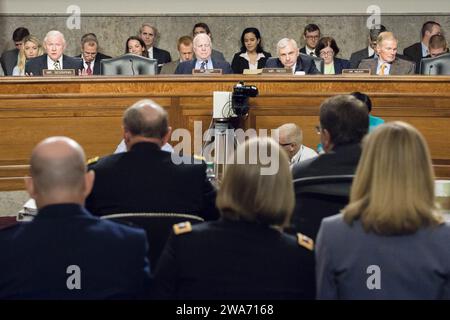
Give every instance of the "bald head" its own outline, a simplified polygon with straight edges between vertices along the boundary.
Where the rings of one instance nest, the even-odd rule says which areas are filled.
[[[279,143],[285,150],[288,154],[290,159],[298,152],[302,144],[303,138],[302,131],[300,127],[293,123],[284,124],[278,128],[279,132]]]

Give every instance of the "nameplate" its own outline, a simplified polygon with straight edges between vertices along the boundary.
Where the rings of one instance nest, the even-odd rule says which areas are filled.
[[[67,69],[55,70],[43,69],[43,76],[76,76],[75,69]]]
[[[243,72],[243,74],[248,75],[255,75],[262,74],[262,69],[244,69]]]
[[[272,74],[279,75],[292,75],[292,68],[263,68],[262,71],[263,74],[268,75]]]
[[[193,69],[192,72],[192,74],[199,75],[221,75],[222,73],[222,69]]]
[[[343,69],[342,72],[343,75],[356,75],[354,76],[361,75],[370,75],[371,73],[370,69]]]

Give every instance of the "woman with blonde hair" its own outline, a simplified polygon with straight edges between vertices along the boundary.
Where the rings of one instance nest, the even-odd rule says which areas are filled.
[[[221,220],[194,225],[181,224],[174,227],[174,234],[170,237],[156,268],[155,277],[155,285],[156,297],[160,299],[313,299],[315,295],[314,278],[314,265],[311,240],[299,235],[297,239],[282,232],[282,228],[289,222],[294,206],[295,199],[288,157],[275,140],[254,138],[239,146],[233,162],[227,166],[216,203],[222,215]]]
[[[25,65],[28,60],[40,56],[44,54],[43,47],[38,38],[32,35],[27,35],[23,40],[23,45],[19,52],[18,61],[16,66],[14,67],[12,75],[15,76],[25,76]]]
[[[378,127],[365,138],[361,157],[351,191],[350,203],[343,209],[343,213],[323,220],[317,241],[316,262],[318,299],[450,299],[450,225],[445,223],[435,204],[433,170],[427,144],[422,135],[412,126],[403,122],[391,122]]]

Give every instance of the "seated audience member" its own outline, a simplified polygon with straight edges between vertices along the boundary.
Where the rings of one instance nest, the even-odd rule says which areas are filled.
[[[183,36],[178,39],[177,44],[177,49],[179,53],[179,57],[180,58],[175,61],[170,62],[163,65],[161,70],[161,74],[174,74],[177,67],[180,63],[186,61],[190,61],[192,60],[194,55],[193,50],[193,41],[191,37],[189,36]]]
[[[183,62],[179,64],[175,71],[175,74],[192,74],[193,69],[204,69],[202,70],[211,69],[222,69],[222,74],[229,74],[233,73],[231,67],[228,62],[220,60],[215,60],[211,55],[212,46],[211,41],[208,35],[204,33],[200,33],[194,38],[193,43],[193,48],[195,55],[195,59],[188,61]]]
[[[423,136],[412,126],[403,122],[392,122],[379,126],[365,139],[361,158],[352,187],[350,201],[341,214],[326,218],[322,222],[317,241],[316,261],[317,297],[321,299],[403,299],[450,299],[450,226],[439,213],[435,203],[433,169],[427,145]]]
[[[155,291],[159,299],[250,299],[314,299],[314,279],[313,241],[299,233],[297,239],[280,231],[289,221],[295,202],[288,157],[274,140],[254,138],[239,146],[237,150],[237,159],[249,159],[250,154],[260,155],[252,163],[228,164],[217,198],[217,205],[221,212],[222,218],[217,221],[194,225],[180,224],[174,226],[174,233],[170,237],[162,254],[155,272]],[[262,172],[269,167],[263,163],[261,152],[256,150],[270,150],[272,165],[276,162],[278,170],[269,175]]]
[[[210,38],[212,43],[212,35],[209,27],[206,23],[200,22],[195,24],[193,28],[192,33],[193,38],[195,38],[198,34],[203,33],[207,34]],[[218,51],[219,50],[212,49],[212,52],[211,57],[216,61],[226,61],[222,52]]]
[[[354,174],[360,157],[361,151],[360,143],[362,139],[367,132],[369,123],[367,108],[363,102],[350,95],[338,95],[325,100],[320,107],[319,126],[320,138],[324,153],[315,158],[295,164],[292,169],[294,179],[314,176]]]
[[[172,61],[170,54],[168,51],[155,47],[156,41],[159,35],[156,27],[151,25],[147,23],[143,23],[139,31],[139,37],[144,41],[147,52],[145,56],[158,61],[158,66],[162,66],[164,64]]]
[[[186,163],[176,164],[170,153],[161,150],[161,147],[167,143],[171,135],[171,129],[168,125],[168,118],[166,110],[150,100],[143,100],[136,103],[125,111],[123,118],[124,139],[128,151],[104,157],[89,165],[89,169],[94,170],[96,178],[92,192],[86,200],[86,207],[96,215],[102,215],[115,213],[146,212],[185,213],[201,216],[206,220],[217,219],[218,213],[215,204],[215,191],[206,177],[206,164],[187,157],[182,159]]]
[[[279,41],[277,45],[277,49],[278,59],[272,58],[267,60],[266,67],[269,68],[291,68],[294,75],[297,72],[305,72],[305,74],[320,74],[315,65],[313,58],[307,57],[301,57],[299,51],[296,41],[292,39],[284,38]]]
[[[369,132],[370,132],[376,127],[384,123],[385,122],[382,118],[376,117],[370,114],[372,110],[372,103],[370,97],[363,93],[359,92],[354,92],[349,94],[353,96],[364,103],[367,106],[369,114]]]
[[[375,25],[369,31],[369,35],[368,39],[369,43],[368,47],[365,48],[352,53],[350,59],[350,68],[354,69],[358,68],[360,62],[365,59],[372,58],[377,58],[378,56],[376,51],[377,39],[378,35],[383,32],[387,31],[384,25]]]
[[[319,27],[315,24],[308,24],[304,29],[303,36],[305,43],[306,43],[304,47],[300,49],[300,53],[306,54],[307,55],[319,57],[316,54],[316,48],[320,38],[321,38],[321,32]]]
[[[377,39],[377,45],[378,59],[366,59],[361,61],[358,68],[361,69],[370,69],[372,75],[400,75],[415,74],[414,63],[397,57],[397,52],[398,42],[393,33],[389,32],[381,32]]]
[[[302,144],[303,140],[303,133],[301,128],[297,125],[293,123],[287,123],[277,128],[279,136],[279,143],[282,148],[287,152],[290,162],[291,166],[302,161],[317,157],[318,154],[312,149],[307,147]]]
[[[244,29],[244,30],[241,36],[241,48],[240,52],[235,54],[233,58],[231,66],[234,73],[238,74],[242,74],[245,69],[252,69],[250,70],[260,69],[264,68],[267,60],[271,55],[270,53],[263,51],[261,40],[261,36],[259,30],[253,27]]]
[[[63,54],[66,47],[66,42],[64,36],[61,32],[54,30],[48,32],[44,39],[43,43],[46,54],[32,59],[27,62],[25,66],[25,74],[31,76],[42,76],[44,69],[54,70],[69,69],[74,69],[77,75],[83,68],[82,61],[79,59],[70,57]]]
[[[403,53],[407,59],[414,62],[416,66],[415,72],[418,73],[420,72],[420,60],[424,57],[428,56],[430,54],[428,49],[429,41],[432,36],[437,34],[441,34],[441,25],[434,21],[428,21],[423,24],[421,31],[421,42],[414,43],[414,44],[404,49]]]
[[[316,47],[316,55],[323,59],[324,59],[324,74],[342,74],[342,69],[350,69],[350,64],[348,60],[337,58],[336,56],[340,51],[337,45],[335,40],[331,37],[324,37],[320,39]]]
[[[14,41],[15,47],[14,49],[3,52],[0,58],[1,65],[5,76],[10,76],[13,74],[13,69],[18,63],[18,58],[20,50],[23,45],[23,39],[27,36],[31,34],[28,29],[24,27],[20,27],[15,29],[12,36],[12,40]]]
[[[131,36],[126,40],[125,54],[127,53],[131,53],[140,56],[147,57],[148,59],[148,52],[145,45],[144,41],[140,38],[135,36]]]
[[[19,52],[18,64],[14,67],[12,75],[15,76],[25,76],[25,65],[28,60],[39,56],[43,55],[44,51],[39,39],[31,35],[24,37],[22,47]]]
[[[31,197],[36,201],[38,212],[33,221],[19,224],[12,228],[0,231],[0,263],[1,267],[0,280],[0,299],[100,299],[123,298],[142,298],[150,280],[150,268],[147,256],[148,249],[145,231],[102,220],[93,216],[83,207],[85,198],[90,191],[94,180],[94,172],[86,172],[85,157],[82,149],[74,140],[64,137],[52,137],[44,140],[35,147],[31,155],[30,166],[31,177],[26,179],[26,187]]]
[[[429,55],[426,57],[431,57],[433,58],[438,56],[449,52],[447,41],[443,35],[435,35],[430,38],[428,49],[429,49]]]
[[[99,46],[98,41],[96,35],[92,33],[89,33],[82,36],[81,41],[81,55],[77,56],[82,58],[84,70],[86,75],[101,75],[101,70],[100,61],[103,59],[107,59],[112,58],[97,51]]]

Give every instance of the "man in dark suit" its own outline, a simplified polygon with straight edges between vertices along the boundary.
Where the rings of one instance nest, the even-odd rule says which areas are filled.
[[[83,68],[83,65],[81,59],[70,57],[63,54],[66,47],[66,42],[64,36],[61,32],[54,30],[48,32],[43,41],[44,47],[46,54],[32,59],[27,62],[25,68],[25,74],[32,76],[42,76],[44,69],[54,70],[69,69],[74,69],[77,75]]]
[[[168,51],[155,47],[156,40],[158,36],[158,30],[152,25],[147,23],[143,23],[139,31],[138,36],[142,38],[146,46],[148,53],[148,57],[151,59],[156,59],[158,62],[158,72],[160,72],[162,65],[172,61],[170,54]]]
[[[23,39],[30,34],[28,29],[24,27],[18,27],[13,33],[12,38],[15,44],[15,49],[10,50],[3,52],[3,53],[0,59],[3,70],[5,76],[11,76],[14,68],[17,64],[19,51],[23,45]]]
[[[414,62],[416,66],[415,73],[419,73],[420,64],[420,60],[424,57],[428,56],[429,52],[428,47],[430,38],[434,35],[441,34],[441,25],[434,21],[428,21],[423,24],[421,31],[421,35],[422,37],[421,42],[414,43],[414,44],[404,49],[403,53],[409,60]]]
[[[193,41],[191,37],[189,36],[183,36],[178,39],[177,43],[177,47],[179,54],[179,59],[176,60],[168,63],[164,64],[161,70],[161,74],[174,74],[176,69],[181,62],[187,61],[191,61],[193,58],[194,53],[193,50]]]
[[[199,34],[202,33],[206,33],[210,38],[212,44],[213,38],[209,27],[206,23],[202,22],[200,22],[195,24],[193,28],[192,33],[193,38]],[[223,53],[215,49],[212,49],[211,58],[215,61],[226,61],[225,57],[224,57]]]
[[[306,56],[300,57],[299,49],[295,40],[293,39],[283,38],[278,42],[277,46],[278,58],[272,58],[268,59],[266,64],[266,68],[291,68],[293,73],[300,72],[305,72],[305,74],[320,74],[316,67],[316,66],[312,57]]]
[[[321,35],[320,28],[315,24],[309,24],[304,28],[303,37],[306,44],[304,47],[300,49],[300,53],[302,53],[308,55],[317,57],[315,50],[319,41],[321,37]]]
[[[13,228],[0,231],[0,299],[85,299],[140,298],[148,288],[150,280],[150,268],[147,257],[148,248],[145,231],[98,219],[91,215],[83,206],[85,198],[90,191],[94,180],[94,173],[86,171],[85,159],[83,150],[74,140],[64,137],[51,137],[39,143],[33,151],[30,162],[31,178],[26,179],[26,187],[32,198],[36,201],[38,212],[33,221],[19,225]]]
[[[211,57],[212,51],[212,45],[210,37],[205,33],[200,33],[194,38],[193,43],[193,48],[196,58],[190,61],[186,61],[179,64],[175,71],[175,74],[191,74],[194,69],[206,70],[211,69],[221,69],[223,74],[232,74],[233,72],[229,63],[225,61],[217,60]]]
[[[370,69],[372,75],[410,75],[415,73],[415,68],[414,63],[397,57],[397,52],[398,42],[393,33],[391,32],[381,32],[377,39],[377,45],[376,49],[378,53],[378,59],[366,59],[361,61],[358,68],[361,69]]]
[[[96,35],[92,33],[84,34],[81,40],[81,50],[82,54],[77,56],[77,58],[82,58],[84,74],[87,75],[101,75],[101,68],[100,61],[103,59],[107,59],[112,58],[99,52],[98,51],[98,41]]]
[[[369,31],[369,38],[368,36],[369,43],[368,47],[357,51],[352,53],[350,59],[350,68],[354,69],[358,68],[359,64],[362,60],[375,57],[377,55],[375,50],[376,48],[376,42],[378,35],[382,32],[387,31],[384,25],[376,25],[371,29]]]
[[[136,103],[125,111],[123,119],[124,138],[128,151],[107,156],[90,165],[89,168],[95,172],[96,180],[93,189],[86,202],[86,207],[96,215],[132,212],[152,212],[185,213],[197,215],[209,220],[218,218],[219,214],[215,206],[215,191],[206,177],[206,164],[200,161],[189,158],[181,158],[177,155],[162,151],[161,147],[170,139],[171,129],[168,125],[167,112],[151,100],[143,100]],[[178,165],[178,159],[185,162]]]

